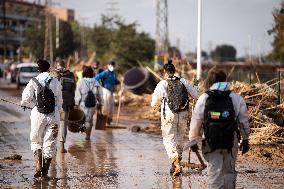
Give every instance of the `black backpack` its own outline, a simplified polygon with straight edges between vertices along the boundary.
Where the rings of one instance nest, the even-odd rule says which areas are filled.
[[[87,92],[87,96],[86,96],[84,101],[85,105],[85,107],[90,108],[95,107],[97,102],[96,99],[96,97],[92,90],[93,90],[93,88],[95,84],[95,82],[92,87],[91,89],[89,86],[89,91]]]
[[[38,112],[42,113],[43,114],[48,114],[54,112],[55,108],[55,97],[53,92],[50,88],[49,90],[49,85],[52,79],[52,78],[48,80],[48,81],[45,86],[42,86],[38,81],[36,78],[31,79],[35,82],[38,88],[36,96],[36,104]]]
[[[204,121],[203,126],[204,130],[205,138],[212,151],[219,149],[226,149],[230,152],[234,144],[234,133],[237,132],[238,134],[237,123],[235,117],[235,113],[233,104],[232,100],[230,96],[231,91],[222,91],[214,90],[212,91],[208,91],[206,92],[209,96],[206,101],[204,112]]]
[[[173,113],[177,113],[183,111],[188,110],[189,106],[189,97],[188,92],[186,88],[182,82],[181,83],[180,78],[176,77],[167,80],[168,84],[167,91],[168,97],[167,102],[170,109]]]
[[[62,87],[62,91],[63,107],[69,106],[69,107],[74,105],[75,102],[74,101],[75,91],[74,93],[75,85],[75,80],[74,75],[73,73],[69,71],[64,71],[66,72],[60,73],[60,80]]]

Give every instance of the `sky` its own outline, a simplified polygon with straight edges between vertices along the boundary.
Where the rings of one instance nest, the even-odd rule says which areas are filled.
[[[237,50],[237,56],[239,57],[247,55],[251,52],[252,55],[267,54],[272,50],[271,44],[273,37],[268,35],[267,30],[272,29],[273,21],[272,13],[275,8],[280,7],[281,0],[202,0],[202,49],[207,52],[214,49],[217,45],[226,44],[233,45]],[[60,6],[70,8],[75,10],[75,18],[80,21],[84,21],[87,25],[92,26],[96,23],[100,23],[101,14],[107,14],[111,13],[107,10],[110,6],[109,2],[118,2],[115,6],[118,10],[115,12],[119,15],[128,23],[133,22],[138,22],[138,31],[145,31],[155,38],[156,16],[156,0],[66,0],[52,0],[56,3],[60,3]],[[172,45],[177,45],[179,40],[179,47],[183,53],[196,50],[197,26],[197,0],[168,0],[169,39]]]

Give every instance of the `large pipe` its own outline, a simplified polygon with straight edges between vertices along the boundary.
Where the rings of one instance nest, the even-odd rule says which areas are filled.
[[[125,88],[133,93],[138,95],[147,94],[152,94],[157,84],[157,82],[152,74],[145,68],[140,67],[136,67],[127,71],[124,75],[124,79],[123,83]]]
[[[198,0],[198,23],[197,40],[197,79],[199,80],[201,77],[202,70],[201,61],[201,31],[202,33],[201,27],[202,21],[201,23],[202,15],[202,0]]]

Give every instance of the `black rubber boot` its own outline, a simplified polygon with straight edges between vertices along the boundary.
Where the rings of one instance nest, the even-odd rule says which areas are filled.
[[[48,175],[49,168],[52,160],[52,158],[46,158],[48,159],[44,159],[43,162],[42,172],[42,176],[44,179],[48,179],[49,178]]]
[[[35,158],[35,170],[34,177],[36,178],[41,177],[42,169],[42,150],[38,149],[40,150],[36,150],[34,154]]]

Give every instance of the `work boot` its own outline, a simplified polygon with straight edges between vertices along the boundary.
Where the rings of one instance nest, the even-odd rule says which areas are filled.
[[[91,132],[90,128],[86,128],[85,133],[86,131],[86,135],[85,140],[88,140],[89,142],[90,138]]]
[[[175,171],[175,166],[173,161],[172,164],[172,165],[170,169],[170,173],[172,176]],[[182,156],[181,158],[179,155],[178,159],[181,163],[182,158]]]
[[[41,177],[42,167],[42,150],[38,149],[40,150],[36,150],[34,154],[35,158],[35,170],[34,177],[36,178]]]
[[[49,168],[52,160],[52,158],[44,158],[43,163],[42,172],[42,176],[44,179],[48,179],[49,178],[48,175]]]
[[[64,147],[64,142],[60,142],[59,149],[60,152],[63,153],[67,153],[67,151]]]
[[[175,166],[173,162],[172,165],[170,169],[170,173],[172,176],[175,171]]]
[[[179,176],[181,172],[181,167],[179,158],[175,160],[174,160],[173,164],[175,167],[174,171],[175,170],[173,173],[173,176]]]
[[[107,117],[107,123],[110,127],[112,120],[112,118],[111,117]]]

